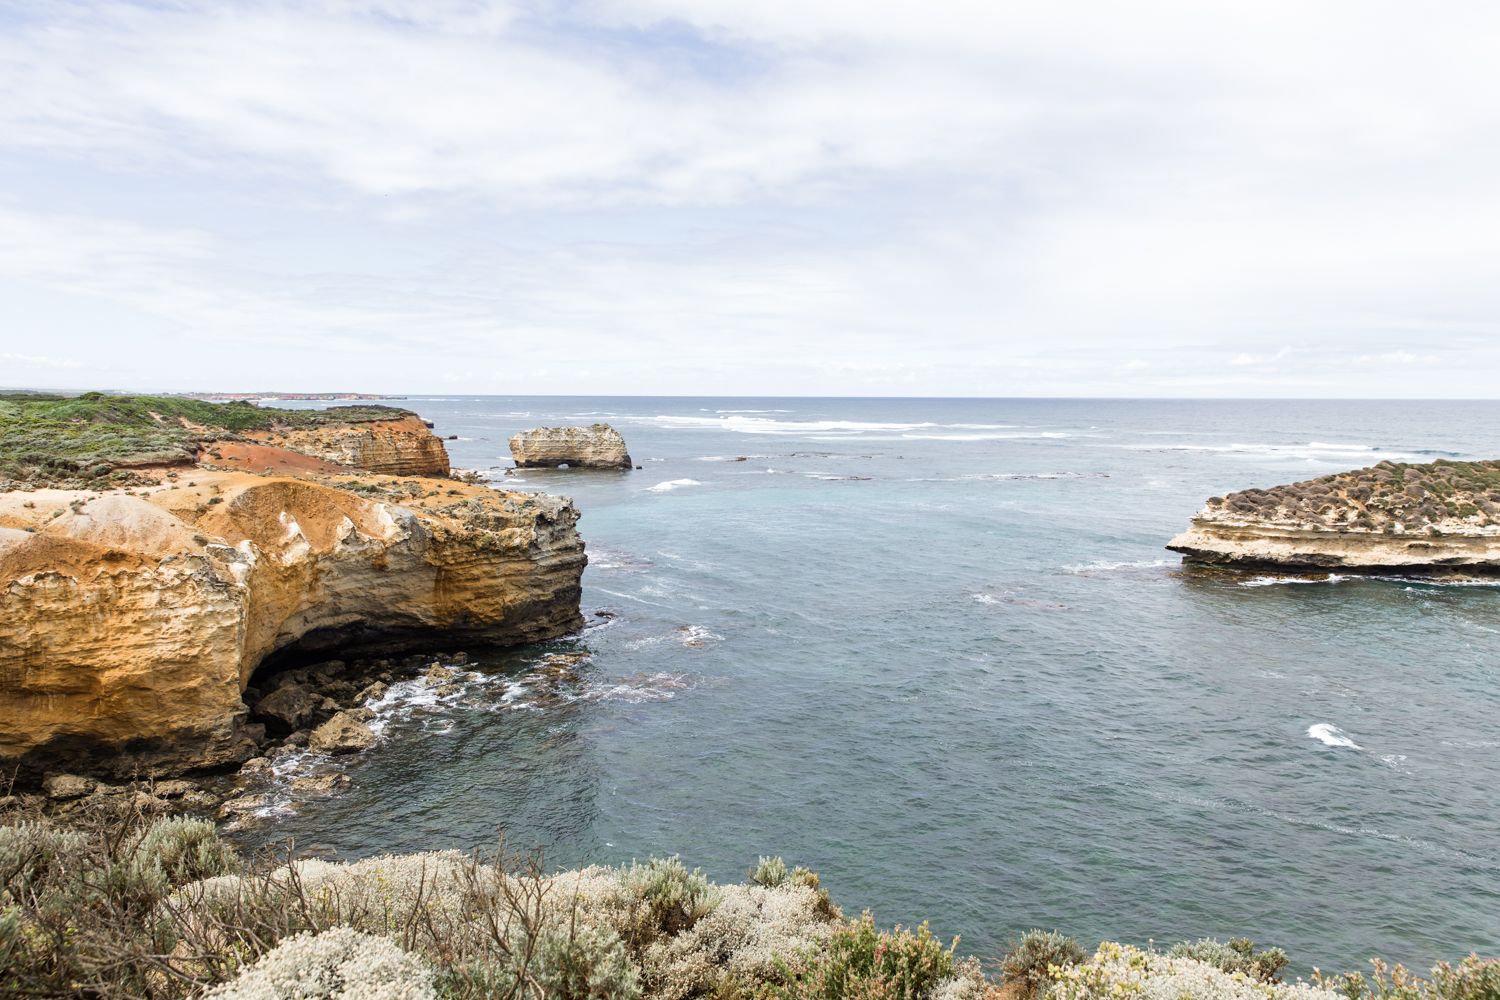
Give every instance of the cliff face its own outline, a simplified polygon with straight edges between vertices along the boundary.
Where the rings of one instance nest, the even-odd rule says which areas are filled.
[[[632,468],[632,462],[622,436],[608,424],[594,424],[586,427],[535,428],[513,436],[509,443],[517,467],[555,467],[564,463],[571,467],[621,469]]]
[[[399,476],[444,477],[449,474],[449,461],[443,441],[432,433],[415,414],[389,420],[266,432],[245,435],[260,443],[280,447],[342,466],[364,469],[377,474]]]
[[[1220,566],[1297,571],[1338,569],[1356,572],[1410,572],[1439,575],[1500,573],[1500,466],[1495,463],[1438,462],[1425,465],[1387,464],[1265,490],[1255,489],[1213,498],[1193,519],[1191,529],[1173,538],[1166,548],[1185,554],[1186,562]]]
[[[0,494],[0,767],[34,781],[44,770],[103,770],[123,779],[136,769],[161,775],[226,766],[253,756],[262,731],[247,724],[241,694],[253,670],[273,651],[395,652],[434,642],[509,644],[552,638],[581,625],[579,579],[586,560],[575,526],[578,512],[564,499],[413,479],[398,485],[412,497],[404,505],[293,479],[197,470],[190,485],[157,487],[144,496],[52,490]],[[443,507],[424,511],[415,500],[439,491],[447,498]]]

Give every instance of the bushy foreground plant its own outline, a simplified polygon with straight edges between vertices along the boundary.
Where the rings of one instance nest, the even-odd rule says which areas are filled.
[[[1253,976],[1263,982],[1280,982],[1279,976],[1290,960],[1282,949],[1275,947],[1255,952],[1253,942],[1245,938],[1233,938],[1226,944],[1206,938],[1193,942],[1180,942],[1171,949],[1168,957],[1194,959],[1229,973],[1238,972]]]
[[[696,868],[690,873],[676,856],[664,859],[651,858],[645,865],[634,862],[618,870],[619,891],[610,902],[610,907],[618,912],[613,921],[628,945],[639,954],[663,936],[669,937],[692,928],[697,921],[712,911],[722,898],[721,892]]]
[[[808,957],[808,968],[800,974],[788,974],[788,983],[775,991],[782,1000],[915,1000],[927,994],[938,982],[953,973],[957,936],[947,951],[931,935],[925,922],[913,933],[897,926],[890,932],[878,931],[868,910],[859,918],[835,929],[819,954]]]
[[[1500,1000],[1500,959],[1482,959],[1472,953],[1456,967],[1447,962],[1440,962],[1431,969],[1432,981],[1424,981],[1398,964],[1393,967],[1378,959],[1372,959],[1373,975],[1367,980],[1359,971],[1326,976],[1316,969],[1313,980],[1350,1000]]]
[[[1142,1000],[1239,1000],[1339,1000],[1333,992],[1304,983],[1288,984],[1264,981],[1244,972],[1229,972],[1193,958],[1172,956],[1105,941],[1089,961],[1068,967],[1052,967],[1053,982],[1047,1000],[1127,1000],[1138,997]]]
[[[1087,952],[1077,940],[1055,931],[1048,932],[1033,928],[1020,937],[1009,942],[1006,953],[997,964],[998,977],[1003,984],[1011,988],[1021,1000],[1035,1000],[1043,995],[1053,980],[1052,970],[1078,965],[1087,959]]]

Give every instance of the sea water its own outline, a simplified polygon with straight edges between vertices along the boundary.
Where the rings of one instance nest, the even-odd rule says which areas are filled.
[[[1389,578],[1187,575],[1164,545],[1212,495],[1392,461],[1500,457],[1495,403],[413,397],[403,403],[436,423],[456,466],[486,471],[502,488],[567,494],[577,505],[588,550],[581,633],[535,647],[469,651],[482,676],[445,701],[407,684],[382,707],[383,743],[343,764],[353,788],[327,801],[302,801],[241,835],[284,838],[341,857],[490,844],[501,827],[512,845],[542,845],[551,865],[615,864],[673,853],[720,881],[739,881],[762,854],[814,868],[848,915],[868,908],[882,926],[929,921],[938,936],[962,935],[961,953],[987,955],[1029,927],[1056,928],[1092,943],[1242,936],[1288,948],[1297,971],[1359,968],[1373,955],[1421,968],[1469,953],[1500,954],[1500,589]],[[509,477],[508,436],[529,427],[609,422],[625,436],[638,471],[526,470]],[[588,654],[562,681],[537,669],[556,653]]]

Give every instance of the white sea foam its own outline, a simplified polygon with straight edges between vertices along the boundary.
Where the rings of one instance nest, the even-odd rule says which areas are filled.
[[[999,473],[967,474],[959,476],[960,479],[993,480],[1044,480],[1067,479],[1096,478],[1109,478],[1109,474],[1096,473],[1060,472],[1058,473],[1038,473],[1034,474],[1020,473]]]
[[[1349,575],[1329,574],[1325,576],[1310,577],[1306,576],[1260,576],[1237,582],[1238,587],[1260,587],[1287,584],[1337,584],[1351,579]]]
[[[1310,441],[1305,444],[1232,443],[1227,445],[1159,444],[1126,444],[1117,446],[1127,450],[1232,453],[1255,455],[1271,458],[1286,458],[1322,462],[1335,462],[1345,465],[1373,465],[1381,461],[1406,462],[1420,462],[1429,460],[1433,456],[1389,450],[1378,446],[1349,443],[1335,443]]]
[[[692,486],[703,485],[699,482],[691,479],[680,479],[676,480],[663,482],[647,489],[647,491],[656,492],[663,492],[684,486]]]
[[[1068,572],[1080,575],[1086,575],[1092,572],[1108,572],[1123,569],[1154,569],[1176,564],[1173,560],[1157,559],[1146,561],[1122,561],[1118,562],[1106,561],[1098,561],[1089,564],[1066,566],[1061,567]]]
[[[1339,747],[1346,747],[1358,750],[1364,749],[1355,743],[1337,727],[1330,724],[1321,723],[1310,726],[1307,732],[1308,736],[1318,740],[1328,746]]]

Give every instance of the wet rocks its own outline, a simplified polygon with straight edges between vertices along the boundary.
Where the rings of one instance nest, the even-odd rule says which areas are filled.
[[[316,706],[312,696],[302,687],[294,683],[273,690],[256,704],[253,713],[254,718],[265,725],[270,732],[288,734],[303,728],[312,720]],[[287,676],[280,673],[277,677]]]
[[[358,692],[353,698],[353,702],[358,705],[362,705],[368,702],[381,700],[389,690],[389,685],[380,681],[376,681]]]
[[[238,773],[245,776],[268,775],[272,773],[272,763],[267,757],[257,757],[248,761],[240,768]]]
[[[338,755],[350,754],[364,751],[375,743],[376,735],[368,726],[345,713],[341,712],[312,732],[309,744],[310,749],[316,752]]]
[[[449,684],[454,680],[455,673],[442,665],[434,663],[426,674],[425,683],[427,687],[436,687]]]
[[[331,794],[346,789],[352,784],[351,780],[347,775],[340,773],[302,777],[293,779],[290,784],[291,790],[298,793],[307,794]]]
[[[263,792],[230,799],[222,803],[217,812],[218,818],[223,819],[235,815],[253,812],[258,809],[266,807],[270,802],[269,796]]]

